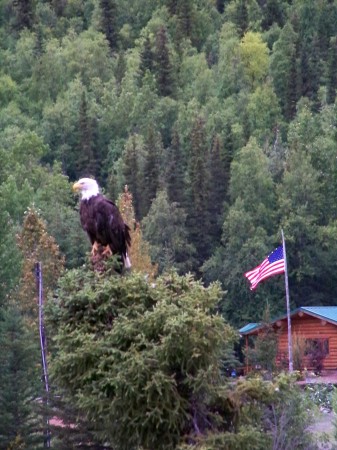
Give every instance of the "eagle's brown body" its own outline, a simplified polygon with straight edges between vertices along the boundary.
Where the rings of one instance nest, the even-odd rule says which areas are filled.
[[[82,227],[86,232],[92,245],[92,256],[94,256],[100,245],[104,247],[103,255],[108,255],[113,254],[122,256],[122,264],[127,268],[131,267],[127,252],[128,247],[131,243],[130,228],[124,221],[116,205],[101,194],[99,193],[99,189],[96,181],[88,178],[83,178],[73,185],[74,190],[81,192],[82,198],[80,204],[80,218]]]
[[[130,230],[127,224],[125,224],[119,211],[116,205],[100,194],[91,197],[87,200],[81,200],[80,207],[80,218],[83,229],[87,232],[92,245],[96,242],[104,246],[104,247],[109,246],[112,253],[122,255],[125,260],[127,253],[127,246],[131,244]]]

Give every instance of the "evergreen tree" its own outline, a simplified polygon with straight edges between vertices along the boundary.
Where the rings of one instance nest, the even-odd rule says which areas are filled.
[[[300,82],[301,96],[306,96],[312,101],[313,105],[316,105],[316,110],[318,109],[317,104],[317,98],[320,76],[321,72],[320,65],[321,67],[320,60],[317,54],[318,49],[317,46],[318,42],[316,37],[312,41],[307,43],[302,46],[300,54],[300,71],[301,75]]]
[[[337,189],[337,161],[335,157],[335,139],[336,141],[335,129],[336,117],[334,113],[335,107],[332,105],[323,108],[319,115],[313,115],[307,110],[299,111],[298,118],[289,128],[289,136],[291,134],[291,139],[296,136],[296,130],[298,134],[298,139],[303,145],[302,150],[306,149],[310,155],[312,165],[316,170],[319,177],[322,208],[323,213],[320,217],[319,222],[323,225],[328,225],[330,221],[334,221],[337,216],[337,206],[335,201]]]
[[[335,37],[331,39],[330,44],[328,57],[327,72],[328,72],[327,77],[327,103],[334,103],[336,97],[337,81],[337,38]]]
[[[189,276],[180,277],[173,273],[156,279],[155,284],[148,283],[143,275],[130,274],[126,277],[115,277],[110,274],[100,275],[82,269],[66,273],[58,292],[60,301],[50,301],[48,311],[50,331],[54,336],[56,346],[51,366],[57,384],[67,390],[80,411],[84,411],[98,433],[114,448],[129,449],[141,446],[145,449],[160,449],[175,448],[187,436],[192,437],[197,429],[205,435],[223,417],[219,392],[222,381],[220,370],[221,357],[233,344],[235,333],[214,310],[220,294],[218,283],[206,288]]]
[[[29,450],[43,449],[42,417],[38,415],[38,400],[41,396],[42,385],[40,381],[41,374],[40,369],[39,340],[26,326],[18,309],[11,307],[6,310],[2,309],[0,320],[0,344],[1,348],[0,359],[0,400],[1,404],[0,419],[0,450],[21,448]],[[20,442],[23,447],[18,447]]]
[[[36,36],[35,53],[37,57],[39,57],[43,54],[44,50],[44,39],[43,28],[42,26],[38,26],[36,32]]]
[[[147,215],[153,199],[156,195],[158,189],[162,182],[160,170],[161,169],[160,158],[163,153],[163,148],[160,134],[151,126],[150,126],[147,131],[144,141],[145,157],[142,180],[141,184],[142,188],[141,205],[141,218]]]
[[[166,167],[165,176],[167,191],[170,202],[175,202],[183,206],[186,204],[186,184],[185,180],[186,174],[186,162],[183,153],[183,148],[180,142],[179,134],[175,126],[172,133],[172,140],[171,144],[167,150],[167,160],[165,166]]]
[[[254,215],[257,222],[267,230],[271,231],[274,226],[275,188],[269,170],[269,162],[261,147],[257,143],[256,139],[252,138],[244,148],[236,154],[232,164],[232,173],[230,185],[230,200],[233,205],[236,200],[240,199],[244,202],[245,210]]]
[[[148,71],[152,72],[154,68],[155,62],[154,57],[154,53],[152,50],[152,44],[149,36],[146,36],[143,45],[140,55],[140,64],[139,69],[141,78],[143,78],[146,72],[147,71]]]
[[[5,208],[1,206],[0,211],[0,262],[1,266],[0,277],[0,308],[6,306],[8,299],[9,292],[17,285],[20,270],[21,262],[20,254],[15,244],[15,230],[13,222]],[[3,203],[3,199],[0,199],[0,206]]]
[[[172,15],[176,14],[178,5],[179,4],[179,0],[165,0],[165,3],[171,15]]]
[[[178,273],[184,274],[192,269],[195,265],[194,256],[195,250],[188,240],[188,235],[186,227],[186,212],[174,202],[170,203],[166,191],[158,191],[156,198],[154,199],[148,214],[143,220],[142,223],[145,239],[150,243],[149,250],[153,262],[158,264],[159,274],[170,270],[173,268],[177,269]]]
[[[226,171],[226,163],[222,158],[222,144],[218,135],[213,138],[213,140],[208,161],[209,183],[209,194],[208,207],[210,219],[208,233],[212,241],[212,247],[213,249],[218,246],[221,236],[223,221],[223,209],[229,187],[229,175]]]
[[[294,116],[296,109],[296,103],[299,98],[298,89],[297,60],[296,46],[297,44],[297,35],[289,22],[287,22],[280,34],[279,38],[275,43],[273,47],[273,53],[271,57],[271,70],[275,91],[279,99],[282,111],[287,120],[291,120]]]
[[[14,13],[14,17],[12,20],[13,28],[19,31],[25,28],[31,29],[33,25],[34,21],[34,15],[33,4],[32,0],[12,0],[12,6]]]
[[[330,45],[330,39],[335,35],[336,29],[336,15],[337,11],[336,6],[332,3],[328,2],[324,6],[319,8],[319,15],[317,27],[317,38],[319,42],[318,46],[319,48],[319,55],[320,59],[326,61],[328,58],[328,52]]]
[[[225,22],[221,30],[221,33],[219,37],[219,61],[216,69],[218,86],[221,97],[228,98],[235,93],[237,94],[243,85],[243,70],[241,60],[239,56],[240,41],[238,32],[233,24]]]
[[[78,130],[79,134],[79,156],[77,162],[77,173],[81,176],[97,176],[97,163],[94,150],[92,123],[88,114],[88,108],[86,95],[83,91],[80,105]]]
[[[223,154],[222,158],[224,163],[224,168],[225,174],[224,172],[225,179],[229,184],[230,180],[230,170],[231,164],[234,154],[234,139],[231,125],[227,123],[226,123],[224,127],[224,129],[222,133],[223,149]]]
[[[126,64],[126,60],[124,54],[124,52],[123,51],[118,53],[117,62],[115,73],[116,80],[118,84],[119,88],[126,73],[126,68],[127,70]]]
[[[219,13],[222,14],[224,12],[225,8],[225,4],[226,0],[216,0],[216,7]]]
[[[115,0],[100,0],[100,4],[102,12],[101,22],[101,26],[102,30],[105,35],[108,42],[111,50],[114,51],[117,49],[118,45],[118,40],[117,42],[118,34],[116,29],[117,25],[117,6]]]
[[[188,184],[189,200],[187,208],[188,217],[187,221],[190,232],[190,238],[191,242],[195,247],[197,251],[197,255],[198,263],[201,264],[206,258],[210,256],[211,245],[211,238],[208,233],[205,233],[205,227],[208,227],[210,220],[209,204],[210,200],[209,195],[209,184],[210,180],[209,176],[208,165],[209,151],[206,136],[205,123],[203,118],[199,116],[194,122],[190,137],[190,146],[188,172]]]
[[[178,28],[177,32],[181,38],[186,37],[191,38],[192,34],[193,18],[192,12],[193,10],[193,6],[194,2],[191,0],[186,0],[178,2],[177,12]]]
[[[242,37],[246,32],[248,28],[249,21],[248,17],[247,0],[237,0],[236,3],[235,7],[236,5],[235,23],[237,27],[240,36]]]
[[[171,63],[169,51],[168,44],[167,32],[164,26],[161,26],[156,34],[155,47],[155,70],[157,82],[157,86],[158,92],[160,96],[172,96],[174,92],[173,68]]]
[[[263,8],[263,19],[261,23],[263,30],[268,30],[275,22],[282,28],[284,24],[285,18],[285,13],[284,8],[285,10],[284,2],[279,0],[265,0]]]
[[[335,248],[335,242],[329,230],[320,226],[320,218],[323,213],[322,208],[324,204],[322,200],[319,172],[313,167],[310,156],[304,151],[297,150],[289,153],[287,164],[287,169],[284,174],[283,182],[279,189],[280,209],[285,234],[289,243],[287,244],[288,252],[290,282],[297,286],[292,296],[292,300],[296,306],[330,304],[329,300],[336,295],[335,290],[336,265],[334,261],[330,260],[324,249],[329,248]],[[326,280],[322,285],[318,280]]]
[[[141,184],[140,165],[140,161],[139,163],[140,156],[143,150],[142,144],[139,140],[139,137],[133,133],[128,140],[125,146],[123,154],[123,173],[125,182],[127,185],[130,192],[132,192],[135,215],[136,220],[139,221],[141,216],[142,199],[141,194]]]

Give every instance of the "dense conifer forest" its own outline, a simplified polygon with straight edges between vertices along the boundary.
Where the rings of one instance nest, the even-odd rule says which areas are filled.
[[[43,261],[45,297],[57,297],[58,280],[65,272],[71,274],[63,280],[63,293],[78,311],[73,289],[78,290],[90,247],[78,220],[78,201],[71,188],[74,181],[84,176],[95,176],[106,195],[123,205],[123,193],[133,197],[128,217],[132,222],[136,266],[151,279],[174,273],[178,298],[185,282],[193,292],[195,282],[217,299],[205,309],[214,310],[235,330],[246,323],[260,320],[268,302],[271,316],[285,313],[284,276],[273,277],[251,292],[243,273],[258,265],[281,241],[281,228],[286,238],[291,307],[335,305],[337,297],[337,118],[336,105],[337,71],[337,1],[327,0],[0,0],[0,341],[3,348],[0,359],[0,402],[5,406],[0,413],[0,449],[36,449],[41,426],[41,401],[28,408],[29,399],[43,394],[37,378],[38,347],[30,350],[35,335],[38,345],[35,262]],[[191,432],[180,420],[159,416],[155,420],[167,425],[162,444],[141,435],[134,417],[134,438],[122,447],[123,437],[117,437],[115,449],[179,448],[177,435]],[[86,388],[77,386],[76,398],[89,415],[75,429],[86,430],[85,438],[64,438],[59,448],[70,449],[99,435],[102,442],[112,441],[111,434],[87,426],[88,417],[102,414],[85,402]],[[213,420],[210,411],[229,411],[228,396],[214,398],[207,375],[208,360],[195,369],[206,373],[208,392],[198,392],[198,379],[187,388],[194,392],[196,404],[207,396],[209,412],[203,416],[201,434]],[[236,444],[200,444],[200,448],[247,448],[244,439],[257,443],[254,448],[270,448],[257,434],[258,427]],[[61,312],[53,312],[49,321],[56,336]],[[146,293],[142,299],[144,311],[158,301]],[[72,405],[62,394],[63,412]],[[192,314],[182,300],[182,314]],[[156,333],[169,333],[152,324]],[[227,344],[234,340],[227,329]],[[138,279],[140,293],[147,290]],[[232,399],[232,410],[241,402]],[[254,397],[252,386],[246,395]],[[9,389],[14,379],[17,389]],[[77,413],[69,413],[72,422]]]

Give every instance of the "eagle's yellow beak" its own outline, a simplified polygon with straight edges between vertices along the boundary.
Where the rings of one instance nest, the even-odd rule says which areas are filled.
[[[76,192],[81,190],[82,187],[80,183],[79,182],[75,182],[73,185],[72,189]]]

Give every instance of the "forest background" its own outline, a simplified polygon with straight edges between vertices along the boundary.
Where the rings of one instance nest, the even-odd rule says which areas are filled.
[[[189,271],[206,284],[218,281],[223,289],[218,309],[229,324],[237,328],[250,321],[260,321],[268,300],[271,315],[284,314],[284,278],[278,277],[251,292],[242,274],[256,265],[280,243],[280,228],[284,230],[287,249],[291,306],[334,305],[337,294],[337,117],[335,104],[337,81],[337,2],[328,0],[234,0],[84,0],[0,0],[0,288],[1,328],[19,329],[6,314],[7,307],[15,297],[21,311],[35,321],[33,262],[40,258],[47,269],[46,290],[52,291],[63,268],[72,269],[83,265],[89,246],[78,220],[78,202],[71,190],[72,182],[83,176],[94,176],[110,198],[117,201],[126,184],[132,194],[135,218],[148,244],[148,252],[160,275],[173,267],[182,275]],[[39,246],[35,240],[32,230],[39,234]]]

